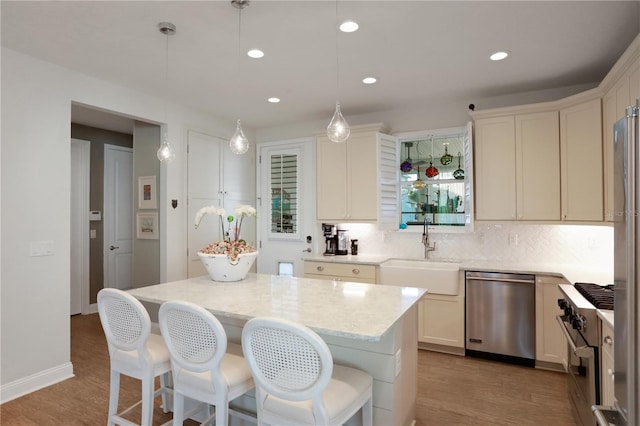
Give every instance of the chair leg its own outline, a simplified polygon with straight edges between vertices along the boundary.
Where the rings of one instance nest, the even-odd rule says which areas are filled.
[[[166,389],[167,388],[169,379],[168,376],[171,373],[160,374],[160,387],[162,391],[161,393],[162,403],[163,412],[167,414],[170,410],[169,406],[170,402],[167,394]]]
[[[216,426],[224,425],[228,425],[229,421],[228,401],[227,398],[221,398],[216,401],[215,412]]]
[[[120,373],[114,370],[111,370],[110,385],[110,390],[108,418],[108,426],[112,426],[116,424],[112,420],[112,416],[117,415],[119,394],[120,378]]]
[[[362,422],[363,426],[371,426],[372,424],[372,397],[370,397],[365,403],[362,408]]]
[[[146,377],[142,379],[142,415],[141,426],[152,426],[153,413],[154,407],[154,389],[155,385],[153,377]]]
[[[173,405],[173,426],[182,426],[184,418],[184,396],[174,390]]]

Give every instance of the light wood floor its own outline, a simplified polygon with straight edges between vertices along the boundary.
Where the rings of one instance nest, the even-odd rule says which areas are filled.
[[[418,373],[417,426],[446,425],[541,425],[574,426],[567,397],[566,378],[564,374],[538,370],[489,361],[425,351],[420,351]],[[0,406],[0,422],[3,426],[24,425],[102,425],[106,423],[109,389],[109,363],[107,347],[97,314],[71,317],[71,357],[76,377],[6,403]],[[140,386],[138,381],[122,376],[120,396],[121,407],[129,406],[139,399]],[[171,419],[171,415],[161,412],[158,398],[154,415],[154,426]],[[131,420],[139,421],[139,413],[135,413]]]

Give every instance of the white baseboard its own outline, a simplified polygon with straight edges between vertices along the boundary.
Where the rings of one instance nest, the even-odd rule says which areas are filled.
[[[83,314],[91,314],[96,313],[98,312],[97,303],[93,303],[95,304],[89,304],[87,308],[87,312],[83,312]]]
[[[51,368],[0,386],[0,404],[7,402],[38,390],[73,377],[73,364],[70,362]]]

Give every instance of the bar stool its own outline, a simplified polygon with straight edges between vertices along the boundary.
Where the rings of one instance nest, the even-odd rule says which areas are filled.
[[[372,376],[357,369],[334,364],[328,346],[316,333],[307,327],[293,322],[274,318],[258,318],[250,319],[245,325],[242,334],[242,347],[256,384],[256,398],[258,425],[268,424],[275,425],[341,425],[362,409],[362,424],[372,425]]]
[[[255,388],[252,376],[239,345],[227,342],[227,336],[221,324],[213,314],[198,305],[182,301],[170,301],[162,304],[159,311],[159,320],[160,328],[171,358],[174,396],[174,410],[173,425],[183,425],[185,397],[215,406],[215,414],[208,412],[209,416],[202,424],[208,423],[215,415],[215,425],[227,425],[229,413],[255,422],[255,418],[230,408],[228,402]]]
[[[108,425],[135,425],[124,417],[142,403],[141,426],[151,426],[152,422],[155,396],[162,395],[162,407],[167,412],[167,396],[171,396],[171,391],[167,386],[167,379],[171,369],[169,354],[161,336],[151,333],[151,323],[149,315],[141,302],[122,290],[107,288],[100,290],[97,297],[98,311],[109,349],[111,374],[108,419]],[[121,373],[142,381],[142,399],[130,407],[118,413],[120,378]],[[156,376],[160,376],[160,389],[154,390]]]

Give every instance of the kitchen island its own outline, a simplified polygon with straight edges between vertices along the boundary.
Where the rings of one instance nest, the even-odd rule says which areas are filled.
[[[424,289],[255,274],[249,274],[245,280],[237,282],[215,282],[205,276],[129,290],[130,294],[145,303],[153,320],[161,303],[171,300],[183,300],[201,305],[215,315],[223,325],[230,341],[239,343],[244,322],[259,316],[278,317],[302,323],[317,332],[327,343],[336,363],[363,369],[373,376],[373,425],[410,425],[414,421],[417,389],[417,303],[426,291]],[[255,406],[252,394],[234,402],[241,408],[252,410]]]

